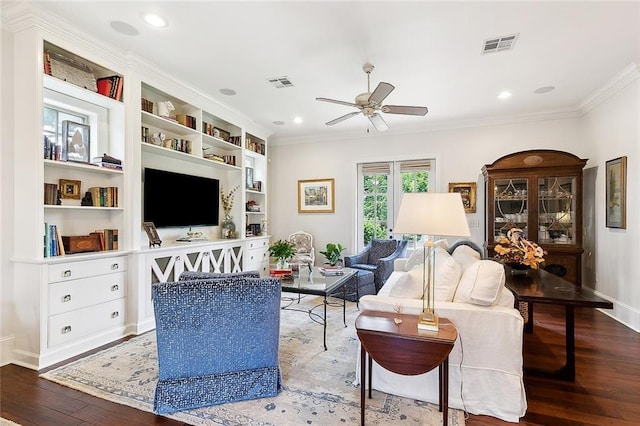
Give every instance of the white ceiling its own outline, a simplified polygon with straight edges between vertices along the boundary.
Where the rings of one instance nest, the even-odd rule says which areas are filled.
[[[221,1],[44,1],[35,3],[108,44],[157,64],[160,68],[248,116],[273,132],[274,139],[287,140],[314,135],[332,136],[338,132],[366,132],[369,122],[361,115],[328,128],[324,123],[354,110],[350,107],[315,101],[318,96],[353,102],[356,95],[367,90],[362,65],[369,61],[375,66],[371,86],[383,80],[397,86],[384,102],[397,105],[426,105],[430,112],[424,117],[383,114],[392,131],[429,127],[458,122],[576,110],[582,102],[631,63],[640,63],[640,2],[560,2],[514,2],[284,1],[275,2]],[[482,44],[487,38],[519,33],[514,50],[482,55]],[[166,29],[153,29],[142,21],[141,12],[154,11],[167,18],[169,25]],[[119,20],[136,28],[140,34],[131,37],[114,31],[109,23]],[[267,82],[268,78],[287,75],[295,87],[276,89]],[[534,95],[533,91],[543,86],[556,86],[550,93]],[[495,97],[504,89],[514,93],[509,100],[500,100]],[[233,88],[238,94],[230,97],[219,93],[219,88]],[[300,125],[293,122],[295,115],[304,119]],[[278,126],[271,123],[280,120],[286,124]]]

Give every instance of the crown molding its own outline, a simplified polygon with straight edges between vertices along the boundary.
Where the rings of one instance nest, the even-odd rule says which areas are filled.
[[[448,120],[432,121],[427,124],[407,126],[390,129],[382,133],[365,133],[361,131],[306,135],[299,137],[273,137],[270,141],[271,146],[281,146],[297,144],[334,141],[338,139],[347,140],[356,140],[370,138],[376,135],[387,136],[421,134],[460,129],[497,126],[504,126],[534,122],[560,120],[576,118],[582,115],[582,111],[572,109],[497,117],[488,117],[476,119],[460,120]]]
[[[579,106],[579,109],[583,115],[590,111],[610,98],[636,80],[640,77],[640,67],[635,63],[631,63],[609,81],[605,85],[591,93]]]

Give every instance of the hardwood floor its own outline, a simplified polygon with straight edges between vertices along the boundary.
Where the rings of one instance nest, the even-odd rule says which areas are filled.
[[[527,413],[520,423],[524,425],[636,425],[640,414],[640,335],[593,309],[578,308],[576,312],[576,381],[571,383],[535,377],[525,376],[528,405]],[[12,365],[0,368],[0,410],[1,416],[26,426],[31,425],[181,425],[182,423],[90,396],[39,378],[37,372]],[[525,336],[525,365],[554,369],[564,363],[564,310],[539,304],[536,308],[534,334]],[[511,424],[491,417],[470,415],[466,422],[470,426],[499,425]]]

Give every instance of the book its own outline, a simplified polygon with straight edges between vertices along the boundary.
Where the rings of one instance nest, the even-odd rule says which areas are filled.
[[[344,271],[341,267],[339,268],[321,267],[320,270],[321,274],[328,276],[333,276],[344,275]]]

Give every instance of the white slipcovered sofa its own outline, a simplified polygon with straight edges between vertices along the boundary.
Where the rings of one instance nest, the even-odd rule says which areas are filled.
[[[514,296],[504,287],[505,273],[503,265],[491,260],[481,260],[479,254],[467,245],[460,245],[450,254],[440,246],[436,250],[436,269],[435,308],[438,315],[451,321],[458,330],[458,338],[449,357],[449,406],[472,414],[492,416],[506,421],[517,422],[525,414],[527,406],[523,377],[522,343],[523,339],[523,319],[518,310],[514,309]],[[394,265],[394,271],[377,295],[368,295],[360,298],[360,310],[394,312],[394,305],[402,305],[402,313],[418,315],[422,309],[422,250],[417,250],[407,259],[397,259]],[[374,362],[372,371],[373,388],[383,392],[437,404],[439,399],[438,390],[438,368],[426,374],[414,376],[402,376],[384,369]],[[356,373],[356,384],[360,383],[360,359],[358,351]]]

